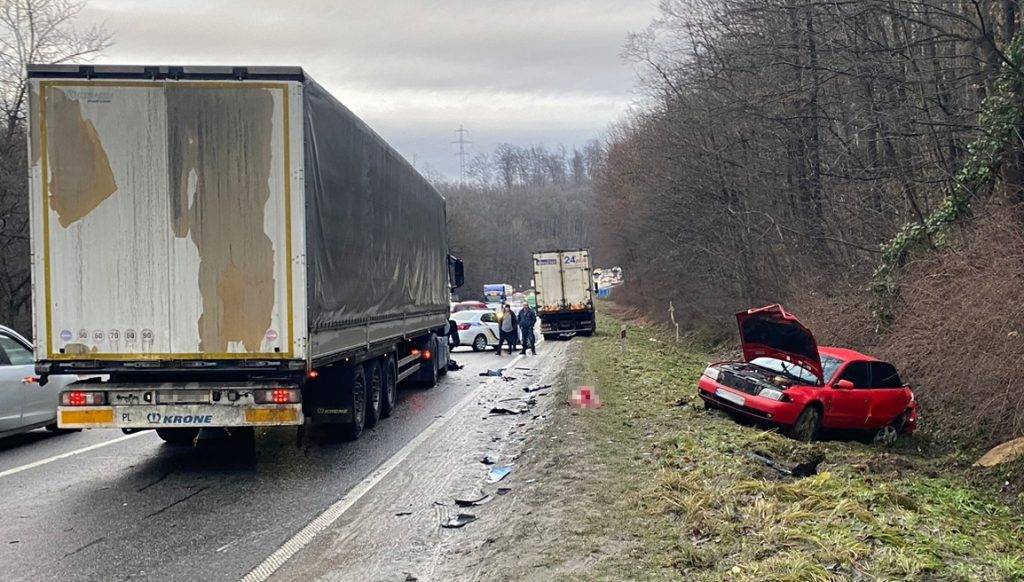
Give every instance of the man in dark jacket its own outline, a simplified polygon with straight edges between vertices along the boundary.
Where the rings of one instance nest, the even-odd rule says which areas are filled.
[[[523,302],[523,306],[518,315],[518,324],[521,332],[520,337],[522,344],[522,354],[525,355],[528,346],[532,350],[532,354],[536,356],[536,341],[534,329],[537,319],[536,314],[527,302]]]
[[[509,305],[504,304],[499,325],[499,342],[496,354],[501,355],[502,347],[503,343],[508,343],[510,356],[515,349],[518,342],[517,325],[517,320]]]

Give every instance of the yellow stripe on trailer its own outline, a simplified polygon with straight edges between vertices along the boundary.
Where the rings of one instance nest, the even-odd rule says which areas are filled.
[[[60,425],[90,425],[94,424],[105,425],[113,424],[114,420],[114,412],[113,408],[93,408],[84,410],[60,410]]]
[[[249,409],[245,410],[245,419],[247,423],[261,424],[294,423],[298,421],[299,408],[286,408],[284,409]]]

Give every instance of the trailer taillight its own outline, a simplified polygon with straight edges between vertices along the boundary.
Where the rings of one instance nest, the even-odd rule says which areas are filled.
[[[61,404],[64,406],[101,406],[106,404],[106,392],[71,391],[61,393]]]
[[[422,352],[422,358],[425,360],[431,360],[432,356],[432,352],[428,349],[424,349]]]
[[[301,401],[299,390],[286,388],[275,388],[271,389],[262,389],[254,391],[254,402],[261,404],[286,404],[297,403]]]
[[[410,351],[410,355],[414,358],[419,358],[421,355],[421,350],[417,349],[413,349]]]
[[[314,370],[310,370],[307,374],[307,377],[311,380],[318,378],[319,374],[318,370],[312,369]]]

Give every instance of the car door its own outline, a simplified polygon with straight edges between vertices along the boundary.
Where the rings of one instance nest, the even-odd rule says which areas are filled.
[[[867,392],[869,398],[864,427],[868,429],[877,429],[887,425],[904,412],[909,404],[909,395],[896,369],[892,364],[877,361],[869,363],[871,374],[871,387]]]
[[[499,323],[493,311],[488,313],[482,314],[480,320],[485,330],[489,345],[497,345],[499,340]]]
[[[6,333],[0,333],[0,350],[3,364],[0,368],[0,384],[3,388],[20,392],[22,405],[21,426],[26,426],[55,421],[57,404],[56,381],[41,387],[36,380],[32,350],[20,340]]]
[[[5,353],[0,348],[0,433],[18,429],[23,425],[23,412],[25,392],[25,386],[18,375],[17,367],[11,365]]]
[[[841,429],[856,429],[864,426],[870,399],[871,370],[866,361],[851,361],[839,373],[830,390],[830,401],[826,406],[823,422],[826,427]],[[845,388],[838,386],[843,379],[853,384],[851,388]]]

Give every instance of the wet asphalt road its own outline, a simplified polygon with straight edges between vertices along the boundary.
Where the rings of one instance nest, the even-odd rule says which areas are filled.
[[[2,580],[100,580],[155,579],[164,580],[239,579],[437,419],[481,385],[480,372],[507,364],[509,357],[499,358],[494,352],[472,353],[462,348],[452,356],[466,368],[448,375],[433,389],[400,388],[400,405],[394,414],[355,442],[343,443],[307,439],[301,448],[296,445],[295,429],[274,429],[257,435],[255,458],[226,443],[203,443],[197,448],[167,445],[150,431],[126,437],[119,431],[96,430],[56,436],[42,431],[0,440],[0,563]],[[120,441],[10,474],[11,470],[114,440]]]

